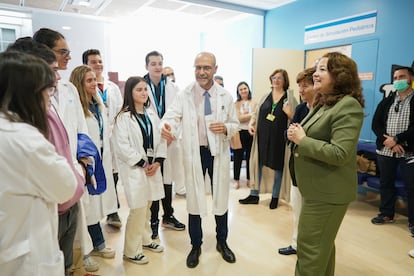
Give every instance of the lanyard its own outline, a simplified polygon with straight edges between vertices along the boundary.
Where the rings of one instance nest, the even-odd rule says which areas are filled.
[[[163,105],[163,100],[165,80],[161,78],[160,83],[160,98],[159,103],[156,94],[156,90],[154,85],[152,81],[150,80],[149,82],[150,86],[153,96],[159,117],[161,118],[163,114],[162,115]]]
[[[99,131],[101,143],[103,146],[103,118],[102,118],[98,104],[94,99],[93,102],[89,104],[90,108],[90,110],[96,119],[97,119],[99,127]]]
[[[145,123],[142,119],[137,113],[134,113],[134,115],[136,119],[145,133],[146,138],[148,142],[148,148],[152,148],[152,126],[148,115],[146,111],[144,109]]]
[[[104,104],[107,105],[107,89],[104,89],[103,93],[99,88],[98,91],[98,92],[102,99]]]
[[[277,105],[277,103],[272,103],[272,108],[270,114],[274,114],[273,113]]]

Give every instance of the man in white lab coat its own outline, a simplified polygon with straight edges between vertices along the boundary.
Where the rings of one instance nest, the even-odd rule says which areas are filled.
[[[145,61],[148,72],[144,77],[147,83],[150,104],[149,108],[153,110],[159,117],[161,119],[171,103],[172,103],[178,91],[178,86],[164,75],[163,74],[163,55],[157,51],[151,51],[146,56]],[[165,197],[161,200],[164,212],[162,220],[162,226],[168,228],[179,231],[185,230],[185,225],[175,218],[174,214],[174,210],[172,206],[172,182],[183,183],[183,180],[179,178],[179,174],[174,173],[181,170],[174,169],[173,163],[180,162],[181,152],[179,139],[169,144],[167,157],[161,166],[161,170],[163,177],[164,189]],[[152,239],[158,238],[158,233],[159,221],[158,217],[159,209],[159,200],[153,202],[151,208],[151,217]]]
[[[196,82],[190,85],[176,96],[174,101],[165,114],[161,122],[162,136],[169,143],[175,139],[177,129],[182,129],[182,139],[187,203],[187,208],[189,215],[189,231],[192,249],[187,258],[187,266],[192,269],[198,265],[202,241],[201,217],[207,214],[204,174],[208,171],[211,181],[213,200],[213,212],[216,221],[217,245],[216,249],[220,252],[225,261],[233,264],[236,260],[234,254],[227,245],[228,225],[228,206],[230,175],[229,171],[230,159],[229,139],[236,133],[239,124],[231,95],[220,86],[214,82],[213,77],[217,70],[216,59],[212,53],[202,52],[196,56],[194,65]]]

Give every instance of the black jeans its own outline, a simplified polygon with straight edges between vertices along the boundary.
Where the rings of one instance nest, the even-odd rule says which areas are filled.
[[[246,179],[249,180],[250,178],[249,161],[253,138],[248,132],[248,130],[240,130],[239,133],[242,146],[242,148],[240,149],[233,150],[234,156],[233,172],[233,176],[234,180],[239,180],[240,178],[240,174],[243,157],[243,154],[245,154],[246,162]]]
[[[168,183],[170,184],[163,184],[165,196],[162,200],[161,198],[164,213],[163,217],[170,218],[173,214],[174,210],[172,206],[172,183]],[[155,201],[153,201],[151,207],[150,206],[151,214],[151,223],[155,223],[158,222],[159,206],[159,200]],[[161,164],[161,172],[163,175],[163,164]]]
[[[397,192],[395,187],[395,183],[398,167],[400,168],[402,179],[404,183],[407,195],[408,215],[408,220],[410,224],[414,223],[414,162],[410,163],[404,158],[397,158],[378,155],[377,160],[380,172],[380,194],[381,196],[380,213],[390,217],[394,217],[395,209],[395,204],[397,197]]]

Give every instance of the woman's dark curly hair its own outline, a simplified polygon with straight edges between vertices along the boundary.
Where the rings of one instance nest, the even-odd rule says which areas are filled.
[[[317,93],[315,101],[320,104],[324,104],[330,106],[335,104],[346,95],[349,95],[355,98],[361,105],[363,108],[365,102],[363,96],[361,82],[358,73],[357,65],[352,59],[345,55],[341,53],[337,52],[331,52],[324,55],[323,54],[323,58],[327,58],[327,68],[328,72],[331,76],[332,82],[332,88],[330,93],[326,94]]]

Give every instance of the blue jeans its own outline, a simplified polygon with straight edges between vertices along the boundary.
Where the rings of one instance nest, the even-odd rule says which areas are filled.
[[[400,169],[402,178],[407,194],[408,216],[408,220],[410,224],[414,223],[414,163],[407,163],[407,159],[403,158],[388,157],[386,156],[378,155],[377,160],[380,172],[380,189],[381,201],[379,210],[381,214],[391,217],[394,217],[395,209],[395,204],[397,197],[397,193],[395,185],[398,166]]]
[[[278,198],[281,186],[282,178],[283,174],[283,170],[275,170],[273,187],[272,192],[272,198]],[[261,165],[259,165],[259,173],[258,171],[259,177],[259,186],[258,184],[259,189],[250,191],[250,195],[255,196],[259,196],[259,192],[262,179],[262,172],[263,166]]]
[[[93,249],[98,251],[104,249],[105,247],[105,241],[100,224],[99,222],[96,224],[92,225],[88,225],[88,231],[92,240],[93,246],[95,248]]]

